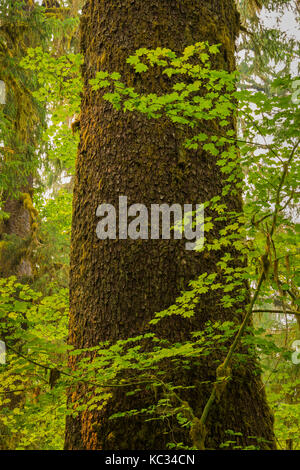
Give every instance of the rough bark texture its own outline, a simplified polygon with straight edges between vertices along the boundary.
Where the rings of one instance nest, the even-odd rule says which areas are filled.
[[[111,105],[89,90],[88,81],[98,70],[119,71],[128,83],[143,91],[161,92],[167,89],[168,81],[162,79],[157,69],[151,71],[142,79],[136,76],[125,62],[127,57],[140,47],[167,47],[179,52],[185,47],[198,41],[207,40],[212,44],[222,43],[222,53],[214,65],[230,70],[234,69],[234,43],[238,30],[238,18],[233,0],[134,0],[89,0],[83,10],[81,28],[81,48],[85,57],[83,72],[85,81],[81,117],[81,138],[76,171],[72,236],[71,275],[70,343],[79,348],[96,345],[100,341],[130,337],[144,331],[153,314],[173,304],[180,291],[201,273],[215,271],[217,262],[222,253],[212,254],[208,257],[184,249],[184,242],[179,240],[113,240],[99,241],[96,236],[96,207],[103,202],[118,206],[118,196],[127,195],[129,204],[144,203],[149,207],[151,203],[200,203],[222,192],[222,176],[212,157],[204,152],[179,152],[182,144],[182,132],[167,120],[152,121],[140,115],[113,111]],[[117,391],[103,410],[68,418],[65,449],[164,449],[172,439],[166,425],[159,422],[144,422],[137,417],[121,420],[108,420],[110,415],[119,410],[138,408],[137,403],[150,403],[153,398],[151,392],[145,391],[133,399],[125,396],[124,391]],[[247,436],[259,436],[271,441],[265,447],[273,447],[272,418],[266,402],[260,379],[254,372],[253,360],[246,367],[233,372],[233,378],[219,403],[215,404],[208,422],[207,448],[215,448],[228,439],[224,430],[231,429],[244,433],[239,444],[253,443]],[[202,328],[207,320],[226,320],[238,317],[233,310],[223,309],[212,295],[207,295],[200,304],[196,317],[191,321],[172,320],[161,327],[160,334],[177,341],[187,339],[189,331]],[[199,367],[174,378],[175,382],[199,386],[185,398],[189,401],[196,415],[200,416],[211,388],[198,385],[200,380],[215,380],[215,364],[208,360]],[[229,208],[241,210],[241,201],[237,197],[227,201]],[[188,433],[175,430],[176,438],[189,444]],[[80,393],[79,389],[69,397],[75,403]]]

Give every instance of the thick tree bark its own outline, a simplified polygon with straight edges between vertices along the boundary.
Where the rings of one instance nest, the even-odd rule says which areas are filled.
[[[136,86],[140,91],[161,93],[168,89],[169,81],[161,78],[157,69],[145,74],[145,79],[136,76],[126,63],[126,58],[140,47],[167,47],[178,52],[197,41],[208,40],[211,44],[222,43],[222,51],[214,66],[234,70],[234,45],[239,23],[233,0],[134,0],[89,0],[83,10],[81,26],[81,46],[85,59],[83,69],[85,84],[81,116],[81,138],[76,173],[72,235],[71,280],[70,343],[78,348],[93,346],[104,340],[114,341],[135,335],[146,330],[148,321],[158,312],[173,304],[181,290],[187,288],[189,282],[203,272],[214,272],[222,252],[205,257],[197,252],[184,250],[184,242],[179,240],[98,240],[95,231],[98,220],[95,215],[97,206],[102,203],[111,203],[117,208],[119,195],[128,196],[128,204],[143,203],[149,207],[153,203],[187,203],[194,204],[203,202],[222,192],[223,177],[213,157],[202,151],[185,153],[184,159],[178,154],[182,144],[182,132],[166,119],[155,121],[147,119],[141,115],[113,111],[110,105],[91,91],[88,82],[98,70],[119,71],[130,85]],[[112,398],[103,410],[67,418],[65,449],[165,449],[168,442],[172,440],[168,426],[159,422],[146,422],[136,417],[119,420],[108,420],[110,415],[120,410],[135,408],[154,399],[150,391],[143,391],[139,398],[129,399],[122,390],[114,393]],[[252,359],[243,370],[237,369],[220,402],[215,404],[208,422],[207,448],[215,448],[228,439],[224,431],[231,429],[244,433],[238,443],[246,445],[253,442],[247,437],[255,435],[269,440],[263,447],[274,447],[271,415],[266,402],[260,379],[254,372],[255,365]],[[202,329],[207,320],[241,320],[234,310],[221,308],[214,295],[206,295],[201,302],[196,316],[192,321],[173,320],[160,326],[160,335],[176,341],[187,339],[190,331]],[[216,364],[210,359],[203,362],[201,366],[173,377],[176,383],[196,385],[196,390],[184,396],[199,417],[212,387],[200,385],[201,380],[214,380]],[[228,208],[241,211],[241,199],[228,197]],[[176,439],[189,443],[188,431],[182,432],[175,429]],[[70,394],[70,403],[76,402],[81,392],[78,387],[77,392]]]

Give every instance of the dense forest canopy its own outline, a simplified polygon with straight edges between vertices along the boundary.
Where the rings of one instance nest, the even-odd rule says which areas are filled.
[[[0,450],[222,450],[300,450],[300,314],[298,293],[299,147],[300,78],[299,73],[299,2],[295,0],[63,0],[0,0]]]

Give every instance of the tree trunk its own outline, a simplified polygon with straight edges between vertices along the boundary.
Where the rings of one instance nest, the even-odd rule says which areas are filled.
[[[24,176],[24,167],[19,166],[18,171],[14,171],[22,153],[25,162],[28,158],[28,163],[33,157],[34,151],[29,148],[36,143],[37,127],[37,117],[39,113],[32,104],[28,94],[29,85],[28,76],[23,77],[18,62],[26,52],[29,46],[35,46],[26,26],[27,14],[34,6],[34,2],[27,1],[22,5],[14,6],[13,1],[2,11],[0,20],[1,28],[5,33],[1,35],[0,46],[5,52],[1,54],[0,63],[0,76],[5,82],[7,89],[7,103],[4,103],[4,116],[10,124],[8,130],[4,123],[1,135],[0,158],[0,170],[6,183],[8,182],[9,190],[1,188],[1,203],[3,211],[7,214],[7,218],[0,220],[0,278],[15,276],[23,283],[32,282],[33,272],[29,251],[30,244],[37,232],[37,212],[32,203],[33,187],[33,176]],[[12,414],[15,409],[23,407],[27,394],[22,393],[5,393],[1,391],[0,400],[0,414],[5,418],[2,408],[8,408]],[[10,327],[6,324],[0,326],[0,339],[7,343],[7,347],[13,346],[17,349],[21,349],[20,340],[13,337],[16,332],[15,327]],[[0,450],[10,449],[17,443],[18,435],[9,435],[9,429],[0,419]],[[11,358],[9,348],[6,359],[10,374],[10,381],[8,385],[14,385],[20,389],[24,388],[27,380],[11,369]],[[14,166],[10,166],[12,155],[17,157]],[[17,20],[14,24],[10,19],[13,12]],[[1,400],[10,400],[4,406]],[[2,391],[6,392],[5,386]]]
[[[144,78],[138,77],[126,63],[126,58],[140,47],[154,48],[161,46],[180,52],[187,46],[207,39],[211,44],[222,43],[222,51],[214,66],[231,71],[235,69],[234,46],[239,26],[239,21],[233,0],[216,0],[209,2],[201,0],[89,0],[83,10],[81,25],[81,46],[85,59],[83,69],[85,84],[81,116],[81,139],[78,156],[74,194],[71,261],[71,284],[70,343],[77,348],[90,347],[106,340],[114,341],[146,332],[148,322],[154,314],[172,305],[180,292],[188,287],[189,282],[203,272],[216,272],[216,264],[224,252],[211,252],[209,257],[184,249],[184,242],[180,240],[97,240],[95,229],[98,220],[95,215],[97,206],[102,203],[111,203],[117,208],[119,195],[128,196],[128,204],[141,203],[146,205],[167,203],[192,204],[203,202],[222,192],[223,177],[213,157],[202,151],[185,152],[185,157],[179,156],[179,149],[182,145],[182,131],[166,119],[150,120],[139,114],[118,112],[91,91],[88,82],[98,70],[118,71],[130,86],[136,86],[139,91],[161,93],[168,89],[169,80],[158,75],[156,68],[146,73]],[[167,424],[155,421],[145,422],[139,417],[113,420],[108,419],[111,414],[151,402],[153,398],[150,391],[143,390],[139,398],[126,397],[124,390],[112,391],[112,397],[104,409],[67,418],[65,449],[164,449],[172,439]],[[216,449],[228,438],[225,432],[228,428],[244,434],[237,442],[242,445],[254,444],[248,436],[258,436],[270,441],[261,448],[274,448],[272,420],[260,379],[254,372],[255,363],[251,360],[243,370],[237,368],[220,402],[215,404],[207,424],[208,428],[206,447]],[[223,309],[213,294],[207,294],[202,300],[196,316],[190,321],[175,319],[161,325],[159,330],[161,335],[173,341],[188,339],[189,332],[202,329],[207,321],[241,320],[233,309]],[[182,371],[173,378],[176,383],[196,386],[195,390],[184,395],[196,414],[200,416],[212,386],[199,385],[202,380],[215,380],[215,363],[209,359],[189,371]],[[241,210],[241,198],[228,197],[227,204],[230,210]],[[190,445],[188,432],[175,429],[176,439]],[[79,388],[70,397],[70,403],[76,403],[81,392]]]
[[[32,189],[27,188],[27,192],[23,193],[21,197],[17,198],[8,197],[3,207],[4,211],[8,214],[9,218],[2,221],[0,228],[0,277],[8,277],[14,275],[21,279],[30,279],[32,276],[32,268],[27,252],[31,237],[31,222],[36,216],[36,211],[33,206],[31,197]]]

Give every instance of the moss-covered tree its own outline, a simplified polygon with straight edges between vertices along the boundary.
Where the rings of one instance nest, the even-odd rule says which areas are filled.
[[[0,79],[4,82],[6,90],[6,102],[0,107],[0,138],[1,142],[0,151],[0,161],[1,175],[0,188],[1,208],[4,213],[0,218],[0,276],[5,277],[16,275],[20,278],[32,276],[32,268],[29,261],[28,248],[37,229],[37,212],[32,203],[33,189],[33,181],[37,173],[37,144],[44,121],[44,109],[40,107],[31,94],[37,88],[36,78],[31,72],[27,72],[20,66],[20,62],[26,53],[28,47],[33,47],[42,42],[46,33],[42,24],[40,11],[34,9],[34,2],[23,1],[18,3],[5,0],[1,6],[0,17]]]
[[[5,84],[6,94],[5,102],[0,105],[0,214],[0,277],[16,276],[21,282],[32,281],[33,272],[30,254],[36,241],[38,212],[33,204],[33,181],[37,171],[37,144],[44,121],[44,111],[31,96],[37,84],[34,76],[30,73],[25,72],[20,65],[20,61],[25,56],[28,46],[34,46],[42,39],[44,34],[40,13],[34,10],[34,2],[25,1],[16,3],[10,0],[6,0],[1,3],[0,16],[0,79]],[[3,417],[7,411],[3,407],[11,410],[21,406],[24,401],[24,394],[11,393],[0,397]],[[0,327],[0,337],[9,345],[17,346],[21,350],[20,341],[16,340],[14,328],[7,326],[7,322],[2,319]],[[0,426],[1,435],[0,440],[0,449],[7,449],[13,446],[15,442],[1,421]],[[18,375],[12,374],[10,378],[12,384],[24,384]],[[11,362],[9,353],[6,362]]]
[[[130,86],[135,85],[140,92],[163,92],[169,85],[168,78],[162,78],[159,70],[154,68],[142,79],[133,73],[125,59],[138,48],[166,47],[178,52],[197,41],[208,40],[210,44],[222,43],[221,53],[214,63],[215,67],[233,71],[235,67],[235,40],[239,31],[239,18],[233,0],[216,0],[209,2],[202,0],[88,0],[83,10],[81,24],[81,48],[85,58],[83,70],[85,84],[80,122],[81,138],[77,162],[73,215],[71,269],[70,343],[77,348],[91,347],[105,340],[114,341],[134,336],[146,330],[148,321],[158,312],[173,304],[180,291],[187,288],[189,282],[203,272],[214,272],[223,251],[213,252],[208,256],[184,249],[184,242],[179,240],[111,240],[99,241],[96,236],[96,208],[103,202],[110,203],[117,207],[120,194],[128,196],[128,205],[138,202],[146,204],[161,203],[197,204],[222,193],[224,178],[214,158],[203,150],[195,152],[182,151],[183,131],[166,119],[152,120],[135,113],[126,114],[113,110],[110,104],[102,100],[100,91],[96,96],[88,83],[98,70],[119,71]],[[165,449],[171,434],[175,432],[177,442],[190,443],[188,431],[170,429],[168,423],[143,421],[140,417],[128,417],[123,420],[109,420],[110,415],[120,410],[137,408],[152,401],[152,390],[143,390],[138,397],[127,397],[123,389],[112,390],[112,397],[103,409],[68,418],[65,449]],[[253,443],[247,436],[257,436],[268,441],[262,448],[274,448],[274,442],[271,417],[254,359],[249,359],[246,366],[233,369],[232,378],[219,402],[215,402],[207,423],[206,448],[216,448],[227,439],[225,431],[229,429],[242,432],[239,443],[245,445]],[[201,329],[208,320],[242,320],[234,308],[224,309],[214,294],[206,294],[200,301],[196,316],[191,320],[173,320],[160,324],[160,335],[173,341],[185,340],[191,331]],[[200,383],[215,380],[215,358],[209,358],[193,369],[173,373],[173,383],[197,386],[192,392],[184,392],[196,415],[200,416],[212,388]],[[226,202],[230,210],[241,211],[241,198],[228,196]],[[84,389],[80,387],[70,393],[70,403],[76,404]],[[214,130],[218,130],[218,123],[214,122]],[[235,128],[233,119],[230,127]]]

